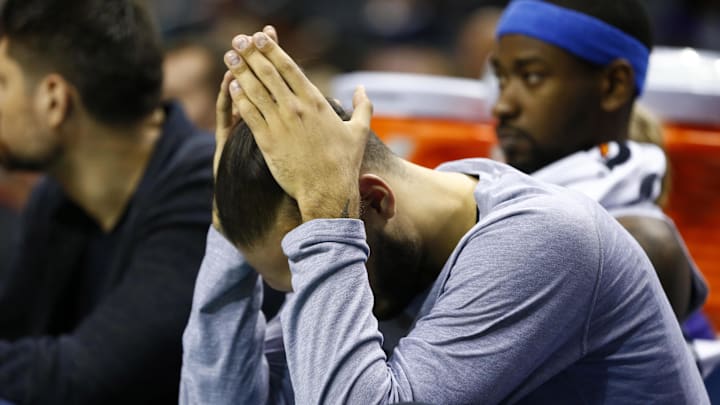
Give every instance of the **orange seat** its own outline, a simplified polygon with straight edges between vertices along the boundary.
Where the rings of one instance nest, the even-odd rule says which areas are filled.
[[[465,158],[484,157],[490,157],[492,148],[496,143],[495,132],[492,124],[449,120],[444,119],[375,117],[370,125],[378,135],[395,153],[408,160],[423,166],[433,168],[444,162]]]
[[[705,305],[705,311],[716,330],[720,330],[720,128],[665,125],[665,141],[671,167],[672,183],[666,212],[675,222],[683,237],[696,263],[705,276],[711,292]]]

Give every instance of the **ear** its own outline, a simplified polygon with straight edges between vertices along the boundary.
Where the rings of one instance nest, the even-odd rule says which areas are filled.
[[[605,67],[603,71],[602,92],[601,105],[604,111],[609,112],[613,112],[618,110],[628,104],[633,102],[635,95],[635,75],[632,67],[629,62],[623,59],[617,59]]]
[[[395,214],[395,199],[393,191],[387,183],[381,178],[373,174],[362,174],[359,179],[359,190],[362,203],[366,211],[370,210],[386,220],[391,219]]]
[[[41,79],[37,88],[36,95],[36,106],[37,110],[47,126],[52,129],[56,129],[64,123],[70,114],[72,87],[63,77],[57,74],[51,74]]]

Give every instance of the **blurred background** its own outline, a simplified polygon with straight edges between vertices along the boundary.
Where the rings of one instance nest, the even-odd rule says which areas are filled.
[[[314,81],[323,87],[334,73],[358,70],[384,70],[441,74],[464,77],[479,77],[483,71],[485,57],[492,43],[492,32],[499,11],[508,1],[476,0],[302,0],[147,0],[157,16],[162,35],[170,42],[200,37],[205,43],[212,42],[224,50],[234,34],[254,32],[266,24],[274,24],[278,29],[284,46],[303,66]],[[661,45],[720,50],[720,0],[645,0],[654,21],[656,44]]]

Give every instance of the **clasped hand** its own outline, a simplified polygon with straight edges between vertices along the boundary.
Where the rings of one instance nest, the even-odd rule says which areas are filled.
[[[252,36],[238,35],[233,39],[233,49],[226,53],[225,62],[229,70],[222,83],[217,105],[218,109],[217,137],[219,152],[227,137],[233,124],[233,110],[244,120],[252,132],[274,178],[287,194],[297,201],[303,221],[319,218],[359,217],[358,177],[369,130],[372,106],[362,87],[357,88],[353,99],[354,111],[350,121],[343,121],[334,111],[325,98],[277,43],[273,27],[267,27]],[[216,152],[215,169],[220,153]]]

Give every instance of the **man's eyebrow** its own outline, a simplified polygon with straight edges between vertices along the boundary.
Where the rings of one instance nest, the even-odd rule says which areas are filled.
[[[526,56],[528,57],[523,57],[513,60],[512,65],[513,69],[522,69],[528,66],[528,65],[539,64],[545,65],[547,63],[545,59],[539,56]],[[500,61],[497,57],[491,57],[489,62],[492,68],[497,70],[503,67]]]
[[[546,60],[538,56],[528,56],[530,57],[525,57],[514,60],[513,64],[515,68],[520,69],[528,66],[534,64],[541,64],[546,65]]]

